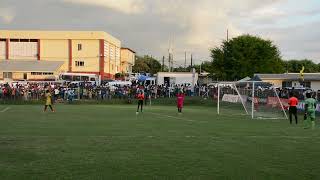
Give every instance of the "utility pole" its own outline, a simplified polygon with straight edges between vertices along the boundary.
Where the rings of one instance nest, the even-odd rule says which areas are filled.
[[[173,56],[174,52],[173,45],[173,38],[170,38],[169,45],[168,53],[169,55],[169,72],[172,72],[173,70]]]
[[[162,61],[162,73],[164,70],[164,62],[165,56],[163,56]]]
[[[201,74],[201,71],[202,61],[200,65],[200,70],[199,74]]]
[[[227,43],[229,40],[229,32],[227,28]]]
[[[191,69],[193,66],[193,55],[191,53]]]
[[[171,72],[171,56],[169,52],[168,63],[168,72]]]
[[[185,59],[184,68],[186,72],[186,68],[187,58],[187,52],[185,52]]]
[[[172,70],[173,60],[173,51],[171,43],[171,40],[170,42],[168,52],[169,57],[168,58],[169,68],[169,72],[173,71]]]

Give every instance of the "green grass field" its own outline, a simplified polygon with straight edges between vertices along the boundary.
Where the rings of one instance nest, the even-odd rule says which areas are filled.
[[[250,179],[254,180],[269,179],[289,180],[320,179],[320,137],[319,126],[314,131],[302,129],[302,122],[298,125],[291,125],[285,120],[252,120],[248,117],[235,115],[237,110],[229,110],[228,114],[217,116],[215,107],[202,107],[198,106],[186,107],[182,116],[177,115],[175,106],[158,106],[146,107],[144,114],[135,115],[135,105],[56,105],[57,113],[42,113],[42,106],[34,105],[0,105],[0,180],[29,179],[35,180],[68,179],[111,179],[148,179],[191,179]]]

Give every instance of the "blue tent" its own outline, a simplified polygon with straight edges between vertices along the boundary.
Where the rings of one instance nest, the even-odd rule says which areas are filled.
[[[143,82],[147,80],[148,77],[144,75],[140,75],[138,78],[138,82],[139,81]]]

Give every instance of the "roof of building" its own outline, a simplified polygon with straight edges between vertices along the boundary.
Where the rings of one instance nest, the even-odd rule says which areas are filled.
[[[238,81],[239,82],[246,82],[250,80],[251,80],[251,78],[247,76],[247,77],[244,78]]]
[[[131,49],[126,47],[122,47],[121,50],[128,50],[134,53],[137,53],[135,51]]]
[[[34,60],[32,61],[28,60],[24,61],[22,60],[16,61],[18,60],[13,61],[7,60],[3,60],[5,61],[0,61],[0,71],[5,72],[54,72],[58,70],[64,63],[64,61],[40,61]]]
[[[299,73],[287,73],[283,74],[257,74],[253,75],[256,76],[263,80],[299,80],[301,78]],[[315,81],[320,81],[320,73],[304,73],[304,80],[310,81],[314,80]]]
[[[61,39],[66,40],[71,39],[88,40],[92,39],[94,40],[103,39],[108,41],[121,48],[121,44],[120,40],[109,34],[103,31],[48,31],[28,30],[0,30],[0,38],[4,38],[4,39],[8,38],[13,39]]]

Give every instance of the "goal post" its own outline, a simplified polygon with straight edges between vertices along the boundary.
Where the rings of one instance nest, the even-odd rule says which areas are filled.
[[[239,82],[221,82],[217,83],[216,87],[217,91],[217,111],[218,115],[250,115],[252,119],[287,119],[286,109],[287,105],[287,100],[279,98],[278,93],[274,87],[270,86],[266,86],[264,82],[258,81],[243,81]]]

